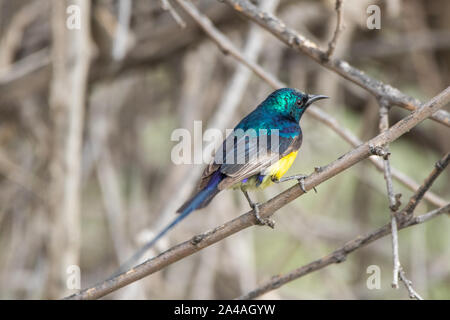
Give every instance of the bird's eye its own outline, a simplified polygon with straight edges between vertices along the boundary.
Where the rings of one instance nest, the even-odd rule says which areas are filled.
[[[302,104],[304,105],[308,102],[308,98],[309,99],[307,95],[306,95],[304,96],[303,96],[302,100]]]
[[[305,94],[302,98],[297,100],[296,103],[299,106],[305,105],[306,104],[308,100],[308,96],[306,95]]]

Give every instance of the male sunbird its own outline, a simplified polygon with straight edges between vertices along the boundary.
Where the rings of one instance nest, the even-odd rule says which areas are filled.
[[[329,97],[322,95],[307,94],[291,88],[282,88],[273,92],[253,111],[240,121],[233,131],[222,144],[222,148],[217,151],[213,161],[204,171],[201,179],[198,192],[176,211],[180,214],[152,240],[135,254],[134,258],[138,258],[144,252],[151,247],[164,235],[178,223],[193,211],[205,207],[221,190],[232,187],[241,189],[254,212],[258,224],[265,224],[273,227],[272,220],[260,218],[258,204],[250,199],[247,190],[255,188],[263,188],[271,184],[294,179],[299,181],[302,190],[306,193],[303,180],[305,175],[296,175],[288,177],[283,177],[291,166],[296,157],[302,142],[302,132],[299,122],[306,109],[314,102]]]

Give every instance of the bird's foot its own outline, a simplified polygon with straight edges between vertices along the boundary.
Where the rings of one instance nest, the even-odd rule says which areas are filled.
[[[274,229],[275,225],[275,223],[273,220],[266,218],[262,218],[259,213],[259,204],[257,203],[252,203],[251,206],[254,212],[254,215],[259,225],[266,225],[273,229]]]
[[[309,177],[306,175],[298,175],[297,178],[299,185],[301,189],[304,193],[307,193],[307,191],[305,187],[305,178]],[[316,194],[317,192],[317,191],[315,187],[313,187],[313,191],[314,190]]]
[[[301,189],[304,193],[307,193],[307,191],[305,187],[305,181],[306,175],[299,175],[298,177],[297,175],[297,180]]]
[[[280,179],[276,180],[277,179],[272,179],[273,182],[278,183],[279,183],[291,180],[297,180],[301,189],[304,193],[307,193],[307,191],[305,187],[305,178],[309,177],[307,175],[299,174],[297,175],[290,176],[288,177],[284,177]],[[317,191],[315,187],[313,187],[314,190],[317,194]]]

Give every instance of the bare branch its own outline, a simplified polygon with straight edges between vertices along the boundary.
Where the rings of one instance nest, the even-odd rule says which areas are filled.
[[[328,49],[326,53],[325,58],[327,60],[329,60],[332,55],[333,55],[337,42],[339,36],[341,32],[344,28],[343,23],[343,9],[342,11],[343,0],[336,0],[335,6],[336,14],[337,12],[336,28],[334,32],[333,36],[328,45]]]
[[[182,18],[180,16],[175,10],[170,3],[169,0],[160,0],[162,9],[169,12],[178,25],[182,28],[186,28],[186,24]]]
[[[392,287],[397,289],[398,287],[398,277],[401,266],[399,258],[399,253],[398,234],[398,230],[397,221],[395,215],[391,215],[391,227],[392,241],[393,263],[393,274]]]
[[[30,93],[42,89],[46,84],[41,81],[44,78],[50,78],[50,51],[48,48],[44,48],[16,62],[8,67],[8,69],[0,69],[0,95],[2,98],[2,102],[9,102],[15,99],[19,100]]]
[[[401,265],[400,266],[398,243],[398,235],[396,215],[395,214],[399,207],[400,203],[394,193],[392,179],[389,157],[385,156],[383,160],[384,164],[384,177],[386,182],[386,186],[389,203],[391,223],[392,244],[393,258],[393,278],[392,285],[394,288],[398,288],[398,276]],[[383,99],[380,99],[379,102],[380,107],[379,111],[380,115],[379,128],[381,133],[386,131],[389,127],[389,120],[388,115],[389,109],[389,105],[387,101]],[[388,153],[388,145],[386,145],[385,148]]]
[[[399,274],[400,278],[404,284],[408,291],[409,295],[411,299],[422,300],[424,299],[414,290],[412,286],[412,282],[406,278],[406,275],[402,267],[400,266],[399,270]]]
[[[435,168],[433,170],[425,180],[424,182],[409,201],[405,208],[401,213],[404,216],[400,217],[408,219],[413,213],[413,212],[427,190],[429,189],[436,179],[444,170],[448,165],[450,161],[450,152],[448,152],[435,164]]]
[[[132,9],[132,5],[131,0],[120,0],[118,6],[118,13],[117,22],[115,26],[115,36],[113,41],[112,52],[112,56],[116,61],[120,61],[124,59],[126,55],[128,48],[130,23],[131,19]]]
[[[8,69],[8,68],[14,60],[14,55],[16,51],[20,46],[23,39],[25,28],[27,27],[35,20],[46,10],[48,10],[48,1],[42,1],[40,2],[32,2],[23,6],[19,11],[12,19],[6,31],[0,40],[0,46],[2,49],[0,52],[0,74],[4,72],[3,70]]]

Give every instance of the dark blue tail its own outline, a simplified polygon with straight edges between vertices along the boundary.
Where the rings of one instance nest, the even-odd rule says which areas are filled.
[[[132,264],[136,263],[144,253],[148,250],[171,229],[190,214],[192,212],[198,209],[205,207],[214,197],[219,191],[218,186],[223,179],[224,175],[219,172],[214,173],[206,187],[197,193],[182,206],[176,211],[180,214],[149,242],[139,249],[128,261],[121,265],[120,269],[113,276],[117,275],[121,273],[132,266]]]

